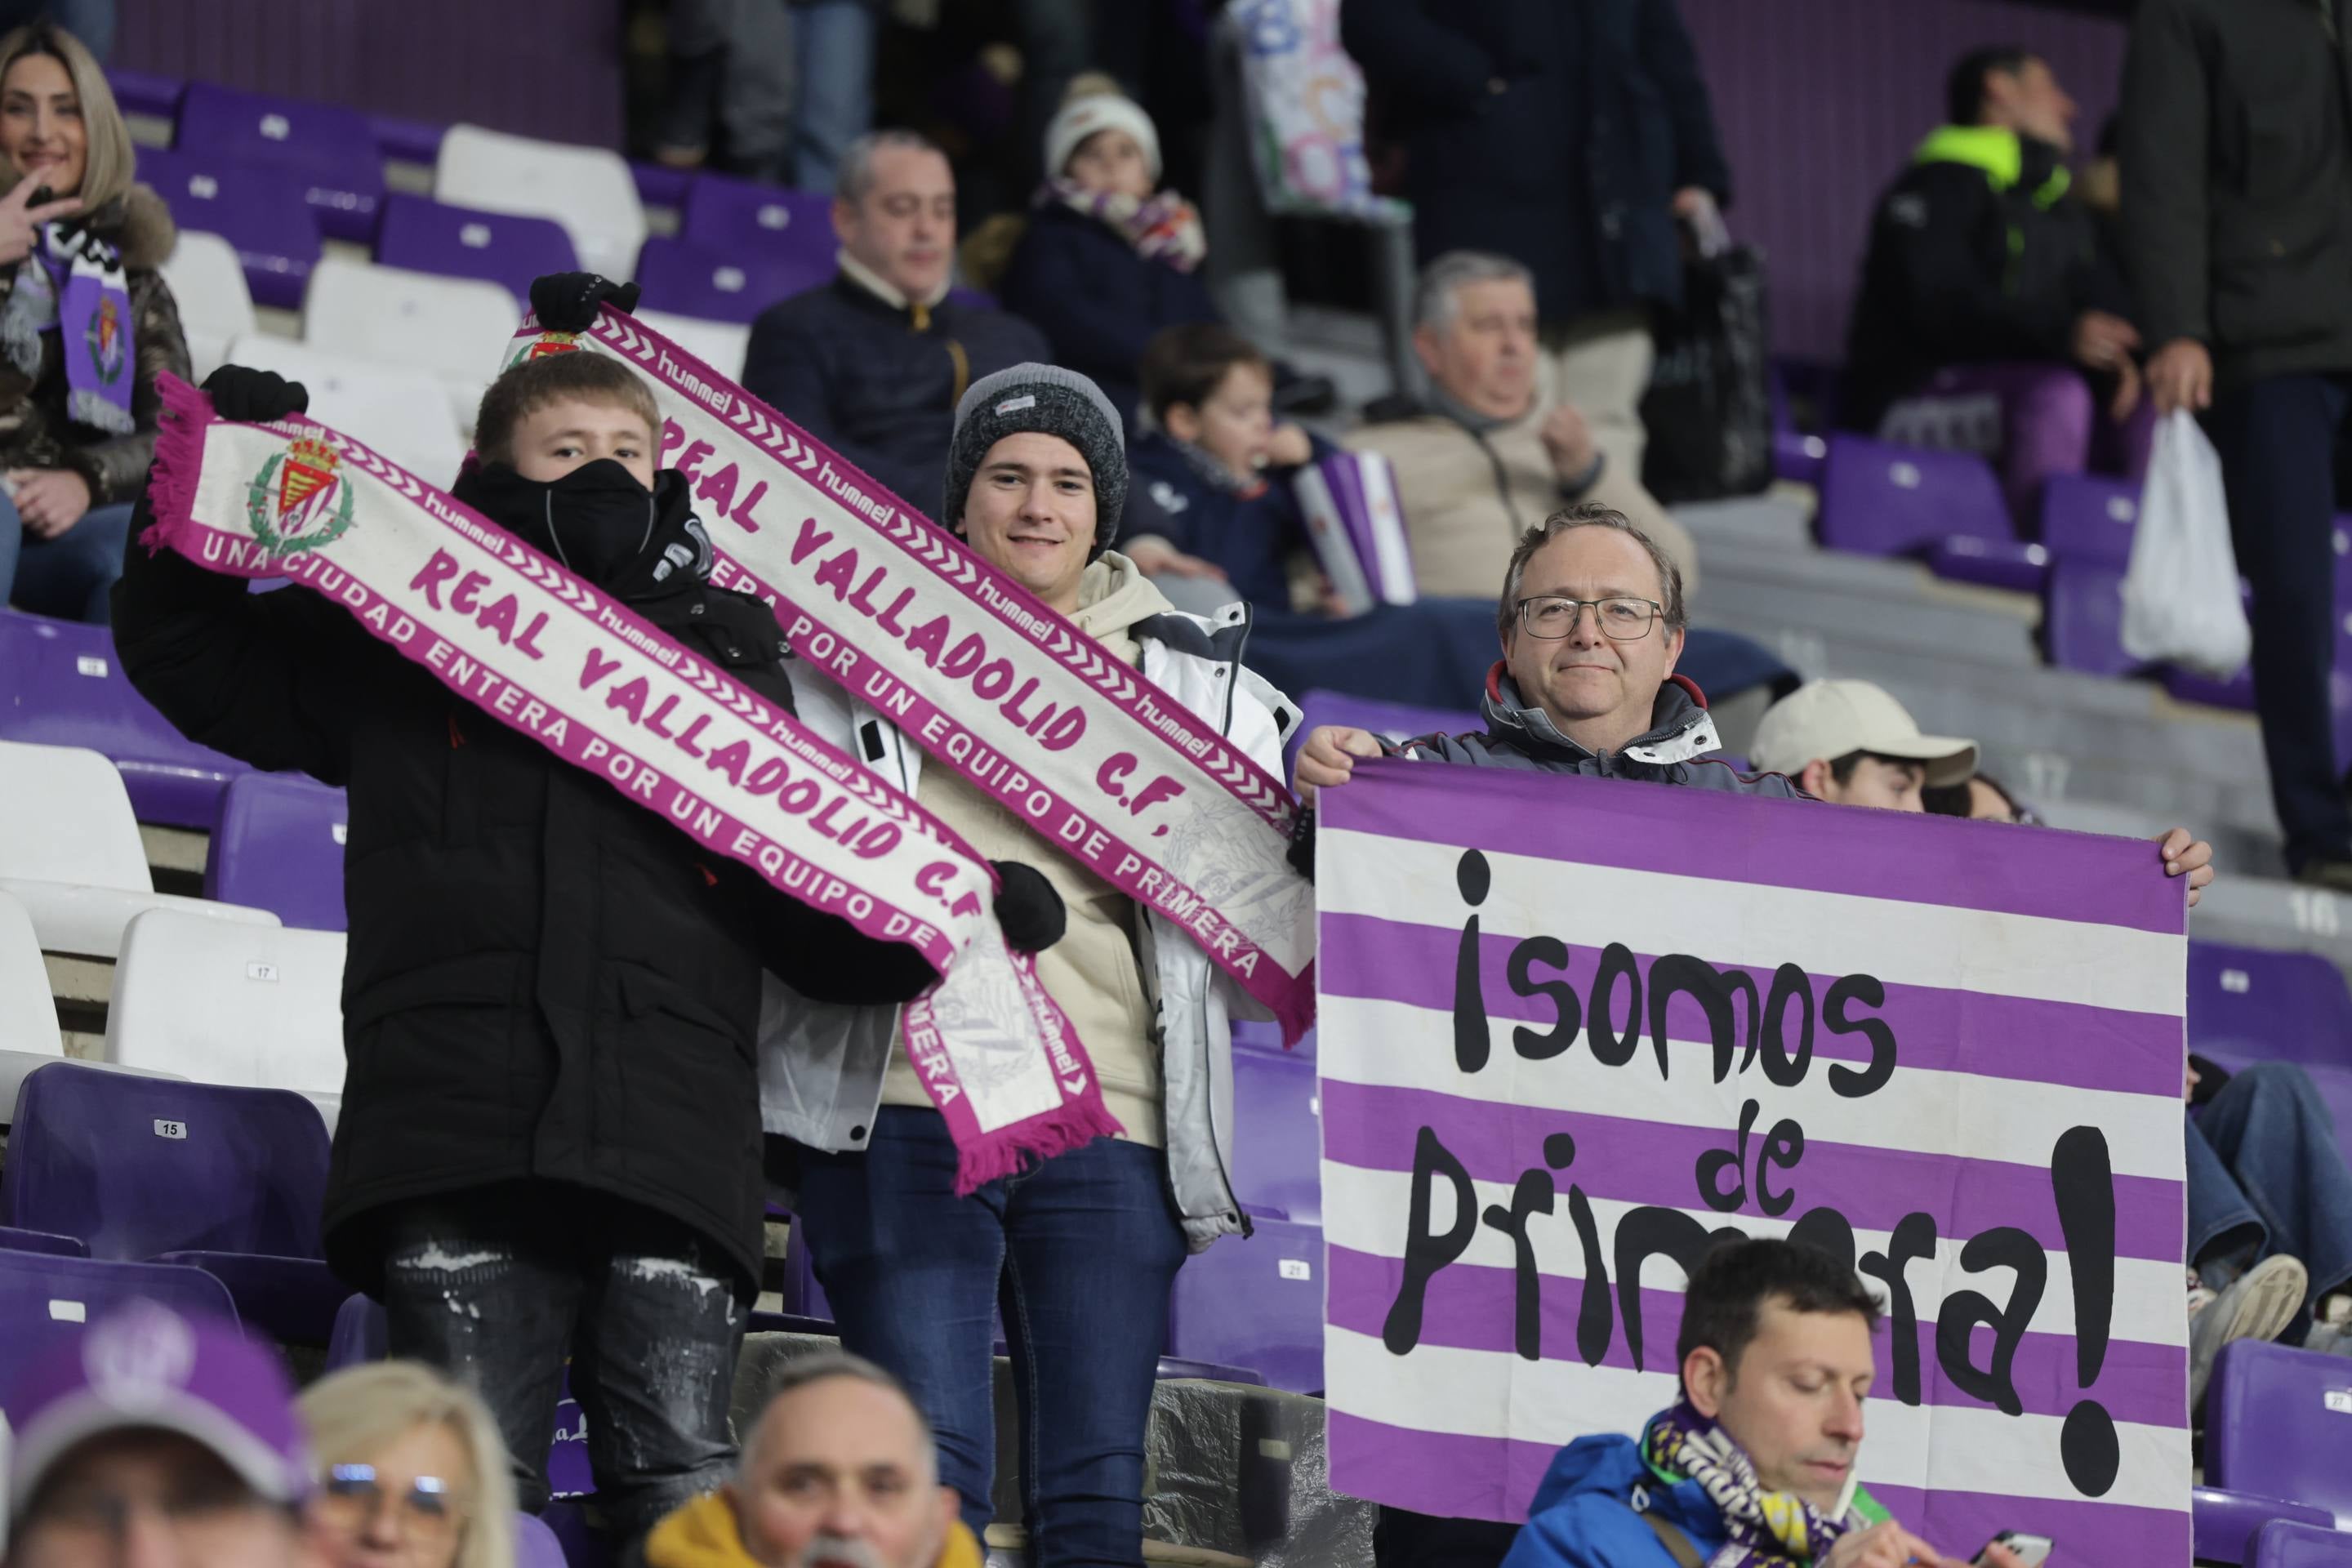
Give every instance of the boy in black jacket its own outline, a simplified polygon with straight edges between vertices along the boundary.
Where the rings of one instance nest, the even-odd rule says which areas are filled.
[[[118,648],[132,682],[185,733],[265,769],[298,769],[349,790],[344,1089],[323,1220],[328,1259],[341,1278],[385,1303],[391,1353],[434,1363],[475,1383],[500,1424],[527,1510],[548,1501],[545,1460],[567,1353],[607,1523],[623,1542],[726,1476],[733,1456],[727,1422],[735,1360],[762,1260],[761,1132],[753,1050],[764,966],[814,999],[877,1004],[912,998],[932,976],[913,949],[869,939],[704,851],[673,825],[462,700],[312,593],[248,594],[246,583],[132,543],[115,600]],[[578,352],[527,360],[504,374],[485,395],[475,436],[482,461],[460,476],[452,493],[777,706],[792,710],[778,625],[759,600],[710,586],[711,551],[680,473],[655,470],[662,424],[648,386],[617,361]],[[307,393],[274,375],[226,366],[206,384],[225,418],[265,421],[304,410]],[[1058,900],[1027,868],[1013,868],[998,903],[1022,938],[1057,934]],[[540,309],[543,322],[584,327],[601,298],[635,295],[582,276],[567,281],[577,310]]]

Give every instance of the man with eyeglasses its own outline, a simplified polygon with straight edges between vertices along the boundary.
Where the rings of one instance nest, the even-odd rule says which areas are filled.
[[[247,1341],[230,1324],[195,1320],[142,1300],[110,1314],[61,1349],[33,1359],[22,1369],[7,1407],[17,1426],[6,1494],[11,1521],[4,1568],[320,1568],[324,1557],[310,1512],[310,1468],[287,1373],[270,1350]]]
[[[1296,784],[1302,799],[1348,782],[1356,757],[1396,752],[1457,763],[1648,781],[1782,798],[1800,797],[1786,777],[1745,775],[1710,755],[1721,745],[1697,686],[1673,671],[1684,647],[1686,621],[1681,570],[1659,542],[1621,511],[1590,501],[1556,511],[1521,536],[1509,560],[1496,621],[1504,657],[1489,672],[1480,708],[1489,728],[1479,735],[1426,737],[1392,749],[1365,730],[1325,725],[1311,733],[1296,761]]]

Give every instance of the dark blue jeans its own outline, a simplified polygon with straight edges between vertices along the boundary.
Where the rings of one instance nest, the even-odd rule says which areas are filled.
[[[2189,1261],[2200,1269],[2230,1273],[2271,1254],[2285,1254],[2302,1260],[2309,1274],[2309,1295],[2286,1337],[2298,1343],[2310,1328],[2312,1306],[2325,1294],[2352,1282],[2352,1178],[2336,1142],[2332,1119],[2315,1087],[2299,1066],[2264,1061],[2237,1071],[2186,1126]]]
[[[2207,424],[2222,465],[2239,568],[2252,587],[2252,675],[2275,808],[2285,834],[2288,866],[2295,870],[2316,859],[2352,860],[2352,814],[2342,786],[2347,759],[2336,756],[2331,723],[2330,680],[2335,644],[2334,448],[2352,400],[2352,376],[2294,374],[2268,378],[2218,395]]]
[[[106,625],[110,618],[110,588],[120,575],[133,507],[125,504],[92,508],[66,532],[53,540],[40,541],[24,531],[12,501],[0,500],[0,604],[14,603],[19,609],[63,619]]]
[[[1169,1292],[1187,1249],[1167,1188],[1163,1154],[1146,1146],[1105,1138],[957,1198],[955,1149],[942,1119],[932,1110],[884,1106],[865,1154],[804,1153],[798,1217],[807,1227],[812,1260],[847,1347],[903,1378],[934,1424],[942,1482],[959,1492],[964,1521],[979,1534],[991,1521],[993,1466],[992,1313],[1001,1305],[1021,1416],[1023,1507],[1035,1568],[1131,1568],[1140,1563],[1144,1444],[1158,1358],[1166,1342]]]

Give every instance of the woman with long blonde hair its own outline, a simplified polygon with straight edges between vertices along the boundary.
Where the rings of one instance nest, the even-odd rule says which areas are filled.
[[[165,203],[134,179],[136,162],[129,131],[98,62],[72,34],[43,22],[0,37],[0,602],[68,619],[107,621],[110,587],[119,575],[132,505],[146,482],[160,408],[156,377],[166,369],[186,378],[191,365],[174,300],[158,270],[177,237]]]
[[[346,1369],[320,1380],[301,1395],[299,1405],[320,1474],[317,1512],[334,1568],[515,1568],[515,1498],[509,1460],[497,1427],[478,1394],[420,1363],[385,1362]]]

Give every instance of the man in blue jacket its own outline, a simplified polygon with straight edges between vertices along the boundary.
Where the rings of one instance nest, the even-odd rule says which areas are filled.
[[[1969,1559],[1946,1557],[1895,1521],[1853,1479],[1864,1428],[1864,1404],[1875,1376],[1871,1335],[1880,1310],[1868,1288],[1825,1252],[1782,1239],[1737,1241],[1712,1251],[1688,1283],[1677,1346],[1684,1397],[1648,1423],[1640,1440],[1615,1434],[1578,1438],[1557,1456],[1503,1568],[1695,1568],[1705,1563],[1848,1568],[1958,1567]],[[1978,1560],[1990,1568],[2022,1568],[2017,1556],[1995,1544]]]

